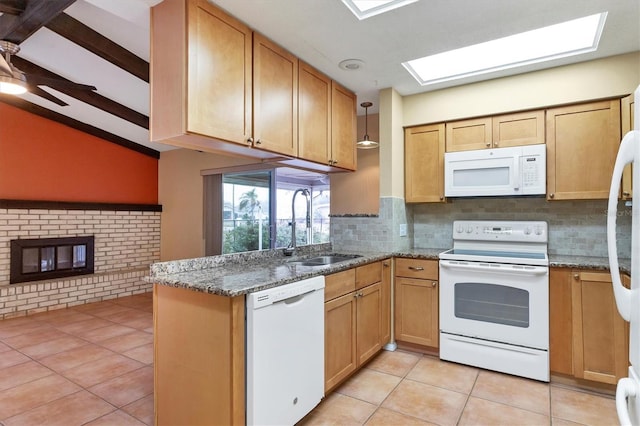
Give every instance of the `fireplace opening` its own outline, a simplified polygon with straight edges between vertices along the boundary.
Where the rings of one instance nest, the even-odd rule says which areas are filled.
[[[94,273],[94,236],[83,236],[81,237],[47,238],[35,239],[19,239],[10,241],[10,284],[17,283],[66,277]]]

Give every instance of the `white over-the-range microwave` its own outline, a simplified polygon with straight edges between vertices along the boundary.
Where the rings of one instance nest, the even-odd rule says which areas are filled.
[[[542,144],[513,147],[454,152],[445,153],[445,196],[452,197],[498,196],[538,195],[546,193],[546,145]]]

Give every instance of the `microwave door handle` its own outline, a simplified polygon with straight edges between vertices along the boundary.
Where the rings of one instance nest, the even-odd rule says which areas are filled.
[[[514,177],[513,188],[516,192],[517,191],[519,190],[521,185],[520,166],[520,162],[523,158],[520,156],[515,156],[514,159],[514,166],[513,170],[514,174],[513,179]]]

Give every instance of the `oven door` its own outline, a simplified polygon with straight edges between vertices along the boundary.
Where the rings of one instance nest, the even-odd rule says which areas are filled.
[[[547,350],[549,346],[549,310],[548,306],[549,282],[548,267],[447,260],[440,260],[440,332]]]

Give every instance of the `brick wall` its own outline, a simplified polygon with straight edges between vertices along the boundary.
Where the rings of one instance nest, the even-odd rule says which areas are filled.
[[[0,319],[24,315],[151,291],[152,285],[142,280],[149,274],[149,264],[160,260],[160,213],[140,211],[59,210],[37,209],[0,209]],[[95,274],[18,284],[9,284],[10,266],[10,241],[19,238],[39,238],[95,235]]]

